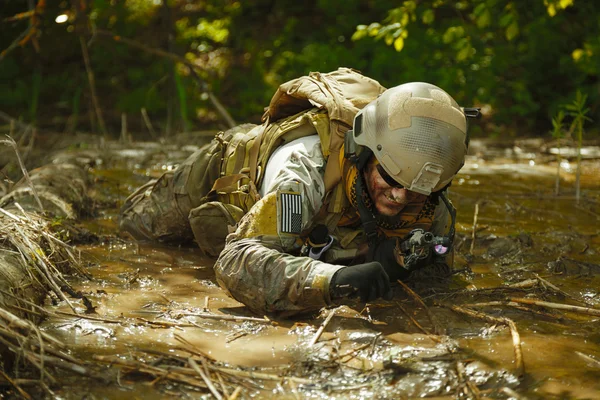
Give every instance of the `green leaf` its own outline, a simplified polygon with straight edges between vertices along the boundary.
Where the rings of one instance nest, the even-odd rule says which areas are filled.
[[[519,26],[518,24],[515,20],[514,22],[510,24],[506,30],[506,36],[507,40],[511,41],[513,39],[519,34]]]
[[[480,14],[477,18],[476,23],[478,27],[478,28],[482,29],[490,25],[492,19],[490,11],[488,9],[484,9],[486,10]]]
[[[365,37],[367,34],[367,30],[365,29],[358,30],[358,26],[357,29],[353,34],[351,38],[352,41],[356,41],[361,39]]]
[[[394,40],[394,46],[395,50],[399,52],[403,49],[404,45],[404,39],[401,37],[399,37]]]
[[[456,56],[457,61],[463,61],[467,59],[470,55],[471,51],[471,47],[472,46],[468,45],[464,47],[457,53],[457,58]]]
[[[505,27],[512,23],[514,19],[514,18],[513,14],[509,13],[508,13],[506,14],[505,14],[501,17],[499,22],[500,26]]]
[[[422,16],[422,22],[427,25],[429,25],[434,22],[435,18],[435,14],[433,10],[429,9],[425,11]]]
[[[394,38],[392,34],[387,34],[385,37],[385,41],[386,45],[390,46],[394,42]]]

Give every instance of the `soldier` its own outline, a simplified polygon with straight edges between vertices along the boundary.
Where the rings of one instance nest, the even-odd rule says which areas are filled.
[[[213,142],[191,156],[173,172],[143,186],[129,197],[122,211],[121,228],[137,239],[180,242],[193,238],[205,253],[218,257],[214,267],[218,284],[233,297],[258,313],[291,314],[316,310],[331,303],[334,299],[356,294],[364,301],[391,296],[390,281],[407,278],[413,271],[433,265],[448,267],[446,259],[454,234],[454,209],[444,193],[463,164],[468,145],[466,112],[444,90],[427,83],[409,83],[388,89],[351,69],[341,68],[328,74],[314,73],[282,85],[272,100],[260,126],[242,125],[218,135]]]

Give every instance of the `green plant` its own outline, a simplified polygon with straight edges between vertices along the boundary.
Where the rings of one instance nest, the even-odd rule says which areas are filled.
[[[586,107],[587,99],[587,95],[578,90],[575,98],[571,104],[567,104],[565,107],[569,116],[573,118],[571,125],[570,131],[577,133],[577,161],[576,184],[576,201],[579,202],[580,196],[580,186],[581,164],[581,149],[583,137],[583,126],[586,121],[593,121],[586,115],[590,112],[590,107]]]

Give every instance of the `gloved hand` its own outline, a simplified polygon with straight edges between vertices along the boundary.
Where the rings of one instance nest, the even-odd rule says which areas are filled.
[[[389,278],[385,270],[379,262],[370,262],[368,263],[355,265],[342,268],[335,273],[330,283],[330,293],[332,298],[338,298],[345,297],[355,292],[359,294],[361,301],[366,302],[381,297],[388,300],[392,298],[392,293]]]
[[[410,273],[404,266],[404,257],[400,250],[399,242],[397,238],[389,238],[380,242],[369,250],[368,260],[377,261],[382,265],[388,275],[390,281],[394,281],[407,278]]]

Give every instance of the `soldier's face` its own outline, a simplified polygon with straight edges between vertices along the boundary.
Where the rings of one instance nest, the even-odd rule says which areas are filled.
[[[404,208],[408,204],[412,202],[418,202],[425,201],[427,196],[422,194],[410,191],[404,188],[398,188],[388,185],[378,171],[375,163],[369,163],[365,169],[365,178],[369,194],[378,212],[382,215],[391,217],[399,214]]]

